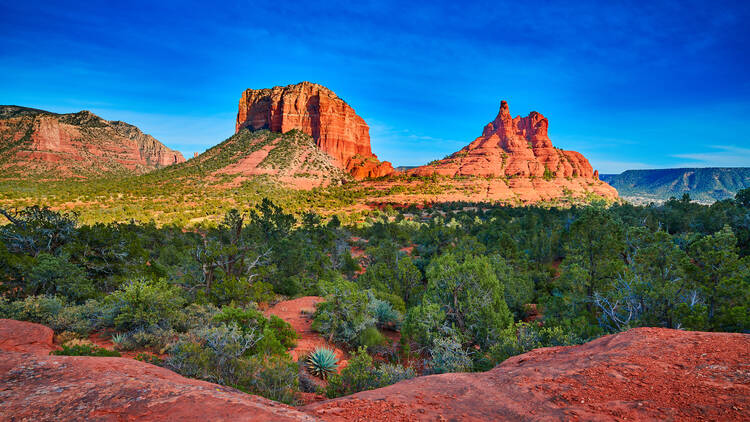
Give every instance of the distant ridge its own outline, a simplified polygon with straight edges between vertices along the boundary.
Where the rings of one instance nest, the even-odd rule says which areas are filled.
[[[638,203],[667,200],[671,197],[680,197],[687,192],[693,200],[705,203],[709,203],[733,197],[739,190],[750,187],[750,168],[746,167],[728,168],[711,167],[707,168],[684,168],[664,169],[628,170],[620,174],[601,174],[600,178],[618,190],[620,196],[627,200]]]
[[[61,114],[32,108],[11,105],[0,107],[0,169],[2,178],[27,178],[31,176],[46,179],[85,178],[113,175],[125,175],[140,174],[185,161],[181,153],[170,149],[151,136],[144,133],[135,126],[119,121],[108,121],[86,110],[75,113]]]

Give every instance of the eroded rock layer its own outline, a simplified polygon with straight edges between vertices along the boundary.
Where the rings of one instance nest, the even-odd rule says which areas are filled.
[[[68,114],[58,114],[36,109],[14,106],[0,106],[0,167],[5,177],[26,176],[33,174],[54,178],[100,176],[113,173],[128,174],[138,174],[185,161],[181,153],[168,148],[151,136],[143,133],[135,126],[119,121],[107,121],[88,111]]]
[[[274,132],[285,133],[293,129],[297,129],[311,136],[321,150],[331,155],[339,166],[347,170],[357,179],[385,176],[393,172],[393,168],[389,162],[380,162],[371,149],[368,125],[348,104],[327,88],[310,82],[304,82],[293,85],[272,87],[268,89],[248,89],[241,95],[236,123],[236,133],[245,127],[253,130],[268,129]]]
[[[481,136],[459,151],[446,158],[409,171],[411,174],[428,175],[500,177],[543,178],[547,180],[566,178],[580,178],[598,180],[598,174],[583,155],[574,151],[567,151],[554,147],[547,133],[549,122],[541,113],[532,112],[526,117],[511,117],[507,102],[502,101],[499,112],[495,120],[486,125]],[[611,197],[617,197],[616,191],[610,188]]]

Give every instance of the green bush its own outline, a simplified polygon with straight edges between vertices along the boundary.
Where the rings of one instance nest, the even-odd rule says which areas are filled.
[[[106,302],[110,307],[113,327],[121,331],[128,331],[138,329],[145,329],[151,326],[159,324],[169,327],[175,322],[179,309],[183,306],[184,302],[179,289],[162,280],[156,281],[137,280],[126,284],[106,298]]]
[[[429,372],[436,374],[454,372],[466,372],[471,370],[472,366],[472,360],[468,353],[462,348],[461,343],[452,338],[439,338],[434,341],[433,345],[430,349],[430,359],[427,365]]]
[[[260,311],[252,308],[244,308],[224,307],[221,311],[214,316],[214,320],[221,323],[234,324],[246,333],[255,333],[260,334],[260,341],[254,346],[253,353],[257,353],[261,352],[268,355],[277,354],[284,354],[287,349],[294,347],[296,343],[297,335],[291,325],[274,315],[267,320]]]
[[[370,307],[370,311],[373,315],[375,317],[377,326],[381,328],[385,328],[397,330],[400,328],[402,321],[402,317],[401,313],[395,310],[389,302],[379,299],[371,298]]]
[[[368,327],[360,333],[357,339],[356,344],[365,348],[369,350],[375,347],[380,346],[386,343],[386,339],[379,330],[375,327]]]
[[[286,356],[267,356],[263,354],[252,354],[261,338],[257,333],[244,331],[235,324],[223,324],[198,330],[184,336],[171,346],[167,358],[164,363],[166,367],[185,376],[202,379],[240,389],[244,391],[294,405],[295,394],[298,389],[297,368]]]
[[[29,296],[24,299],[10,302],[1,302],[0,314],[5,318],[32,322],[49,325],[66,306],[65,300],[57,296],[43,295],[38,296]]]
[[[82,300],[93,297],[96,293],[92,282],[88,280],[83,270],[69,261],[67,256],[54,256],[47,253],[42,253],[35,257],[35,261],[26,278],[26,291],[30,294],[57,294],[74,301]]]
[[[413,378],[416,374],[412,369],[392,364],[382,364],[379,366],[375,366],[371,356],[367,353],[366,349],[361,347],[352,356],[349,361],[347,366],[341,370],[340,374],[333,374],[330,378],[325,391],[327,396],[331,398],[352,394],[361,391],[379,388],[398,382],[405,379]]]
[[[326,301],[318,304],[312,327],[316,331],[326,336],[328,340],[348,345],[358,345],[363,332],[369,328],[374,327],[376,321],[370,312],[369,303],[369,297],[367,293],[359,289],[355,283],[341,280],[328,283],[321,283],[321,290],[326,297]]]
[[[91,344],[87,344],[83,342],[70,342],[70,344],[65,344],[62,346],[62,350],[57,350],[50,352],[51,355],[70,356],[85,356],[108,357],[119,357],[121,356],[119,352],[99,347]]]

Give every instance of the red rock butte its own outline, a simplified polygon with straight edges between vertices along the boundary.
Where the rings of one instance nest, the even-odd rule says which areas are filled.
[[[583,155],[574,151],[566,151],[554,147],[547,133],[549,120],[535,110],[526,117],[517,116],[512,118],[506,101],[502,101],[497,118],[485,126],[482,135],[462,149],[446,158],[410,171],[417,175],[476,176],[511,177],[570,178],[579,177],[598,180],[598,174]]]
[[[311,136],[321,150],[331,155],[340,167],[347,170],[357,179],[384,176],[395,172],[390,162],[380,162],[371,149],[368,125],[348,104],[326,87],[308,82],[302,82],[297,84],[263,89],[246,89],[240,98],[236,126],[236,133],[245,127],[253,130],[268,129],[274,132],[285,133],[293,129],[297,129]]]

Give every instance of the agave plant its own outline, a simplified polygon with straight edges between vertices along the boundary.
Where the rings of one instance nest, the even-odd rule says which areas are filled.
[[[322,379],[326,379],[331,374],[335,372],[338,367],[338,360],[333,350],[326,348],[317,348],[307,356],[307,367],[311,374]]]

